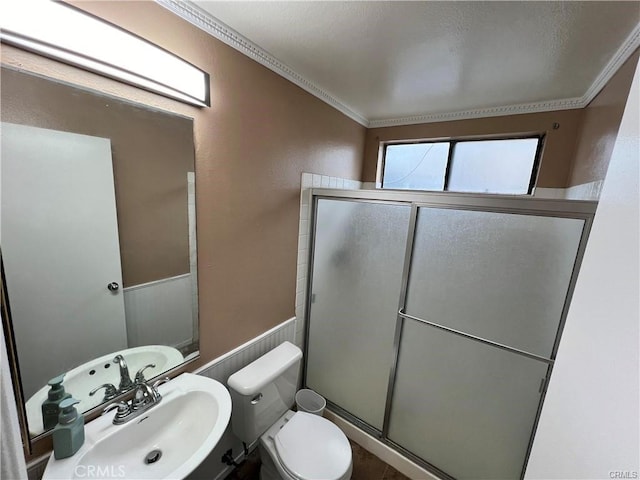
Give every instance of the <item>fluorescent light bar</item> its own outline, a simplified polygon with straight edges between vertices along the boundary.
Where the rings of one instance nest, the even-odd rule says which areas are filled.
[[[112,78],[194,105],[210,106],[208,74],[171,53],[113,25],[67,5],[47,0],[31,1],[0,1],[0,41]]]

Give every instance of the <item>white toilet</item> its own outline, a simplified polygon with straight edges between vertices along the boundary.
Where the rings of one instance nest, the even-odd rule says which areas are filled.
[[[236,436],[249,445],[258,439],[262,465],[260,475],[261,480],[349,480],[352,472],[352,454],[350,445],[344,433],[335,425],[322,417],[303,412],[294,412],[289,408],[293,407],[302,356],[301,350],[290,342],[285,342],[229,377],[228,382],[232,398],[232,429]]]

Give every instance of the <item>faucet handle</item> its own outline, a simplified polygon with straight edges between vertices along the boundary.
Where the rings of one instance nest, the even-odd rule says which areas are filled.
[[[92,390],[89,394],[91,397],[101,389],[103,388],[105,389],[104,396],[104,401],[107,401],[117,396],[117,391],[116,387],[112,384],[110,383],[106,383]]]
[[[139,384],[145,382],[146,380],[144,376],[144,371],[149,368],[154,368],[157,366],[154,364],[149,364],[142,368],[136,373],[134,382],[135,384]]]
[[[153,387],[155,390],[159,386],[170,381],[170,379],[169,377],[165,377],[161,379],[160,379],[155,382],[154,381]]]
[[[129,413],[130,409],[129,405],[125,402],[117,402],[109,405],[103,409],[102,416],[112,410],[117,408],[116,416],[119,417],[125,416]]]

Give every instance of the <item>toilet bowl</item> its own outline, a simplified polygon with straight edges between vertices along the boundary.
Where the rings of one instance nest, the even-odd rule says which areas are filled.
[[[352,472],[352,454],[349,442],[344,434],[335,424],[320,416],[304,412],[295,412],[291,410],[297,388],[302,352],[298,347],[288,342],[283,343],[229,377],[227,382],[232,396],[232,429],[235,435],[248,445],[258,441],[262,464],[261,471],[261,480],[349,480]]]
[[[260,480],[350,480],[352,471],[352,458],[350,444],[343,432],[333,423],[321,417],[303,412],[288,411],[261,436],[259,445],[262,464]]]

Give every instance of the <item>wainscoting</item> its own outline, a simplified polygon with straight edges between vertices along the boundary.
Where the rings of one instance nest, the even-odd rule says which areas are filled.
[[[145,345],[168,345],[179,349],[192,344],[194,340],[193,310],[193,301],[191,273],[180,275],[123,289],[126,321],[128,348]]]
[[[295,322],[296,318],[293,317],[268,331],[198,369],[193,372],[216,380],[226,385],[228,377],[285,341],[294,342]]]

